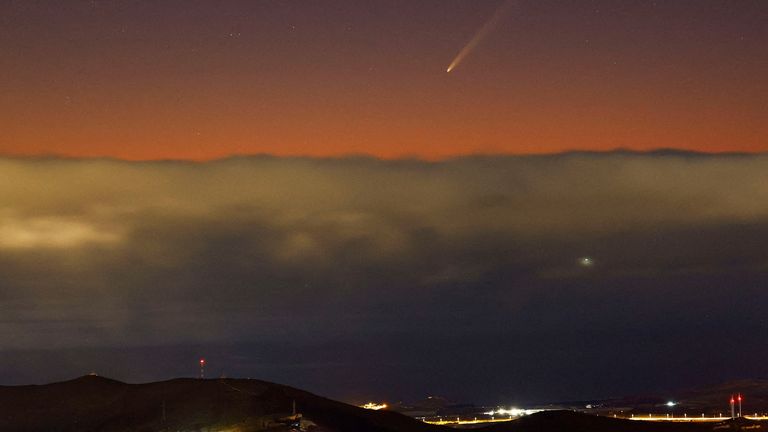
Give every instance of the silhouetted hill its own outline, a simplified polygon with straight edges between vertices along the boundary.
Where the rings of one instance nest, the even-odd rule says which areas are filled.
[[[743,395],[743,414],[748,415],[768,413],[768,379],[744,379],[707,386],[666,392],[665,396],[657,395],[636,396],[583,402],[563,403],[562,406],[571,407],[582,409],[588,403],[599,407],[597,411],[610,412],[612,408],[620,407],[626,411],[639,414],[652,413],[672,413],[694,415],[705,413],[709,415],[722,415],[726,417],[730,415],[729,400],[731,395],[738,394]],[[666,404],[670,399],[676,403],[673,407],[667,407]]]
[[[318,424],[317,431],[427,431],[441,429],[394,412],[370,411],[320,397],[294,388],[256,380],[222,379],[213,380],[181,379],[145,384],[128,384],[95,376],[87,376],[70,381],[38,386],[0,387],[0,431],[80,432],[155,431],[205,431],[222,430],[243,432],[262,430],[287,430],[278,424],[278,419],[291,414],[292,404],[295,399],[297,408],[306,418]]]
[[[702,387],[681,392],[680,400],[686,405],[695,408],[710,410],[719,410],[723,412],[727,412],[730,395],[739,393],[743,395],[743,411],[745,415],[768,412],[768,379],[747,379],[727,382],[712,386]]]
[[[293,401],[304,418],[317,425],[308,430],[348,432],[446,432],[454,429],[426,424],[395,412],[367,410],[331,400],[294,388],[258,380],[230,379],[201,380],[197,379],[181,379],[145,384],[129,384],[95,376],[86,376],[71,381],[42,385],[0,387],[0,432],[78,432],[207,431],[247,432],[264,430],[285,431],[289,428],[279,420],[291,414]],[[701,432],[747,429],[763,429],[763,425],[742,419],[715,424],[653,423],[601,417],[569,411],[546,411],[512,421],[482,428],[483,432]]]

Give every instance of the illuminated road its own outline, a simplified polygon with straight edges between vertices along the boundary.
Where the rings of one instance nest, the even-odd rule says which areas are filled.
[[[429,420],[423,417],[422,421],[426,423],[438,425],[466,425],[492,423],[507,422],[518,418],[522,416],[528,415],[543,411],[542,409],[526,409],[512,408],[506,409],[502,408],[499,408],[483,413],[484,418],[461,419],[460,417],[444,417],[433,418]]]
[[[713,417],[709,417],[703,416],[699,417],[695,416],[687,417],[678,417],[656,416],[648,415],[650,416],[644,416],[624,417],[627,419],[641,421],[659,421],[682,422],[716,422],[728,420],[730,418],[721,416]],[[760,421],[764,421],[768,420],[768,416],[745,416],[743,417],[749,420]]]
[[[719,422],[729,420],[729,417],[718,416],[714,417],[700,416],[686,416],[682,417],[660,416],[649,415],[647,416],[641,416],[623,417],[611,416],[614,418],[619,418],[629,420],[641,421],[670,422]],[[516,419],[520,417],[507,417],[480,419],[475,418],[471,419],[463,419],[459,418],[451,419],[443,418],[435,420],[421,420],[425,423],[437,425],[465,425],[508,422]],[[768,415],[762,415],[758,416],[744,416],[745,419],[756,421],[768,421]]]
[[[437,425],[463,425],[480,424],[491,423],[508,422],[516,418],[510,417],[506,418],[477,419],[469,419],[469,420],[457,418],[454,420],[441,419],[439,420],[423,420],[424,423],[432,424]]]

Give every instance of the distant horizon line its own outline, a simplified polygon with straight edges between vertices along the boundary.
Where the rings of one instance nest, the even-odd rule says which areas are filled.
[[[279,154],[265,152],[253,153],[237,153],[209,158],[127,158],[105,155],[82,156],[54,153],[28,154],[6,154],[0,153],[0,160],[36,160],[41,161],[50,160],[73,161],[103,161],[137,163],[182,163],[199,164],[220,162],[239,159],[319,160],[335,161],[350,160],[373,160],[385,162],[407,162],[440,163],[462,160],[505,158],[517,158],[521,159],[566,156],[607,156],[618,155],[651,156],[706,157],[756,157],[768,155],[768,150],[760,151],[707,151],[668,147],[664,147],[642,150],[620,147],[604,150],[578,149],[537,153],[483,152],[462,154],[436,158],[431,158],[418,155],[406,155],[395,157],[385,157],[367,153],[352,153],[335,155]]]

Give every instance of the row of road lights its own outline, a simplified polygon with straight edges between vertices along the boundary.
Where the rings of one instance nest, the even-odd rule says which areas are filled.
[[[730,404],[731,418],[734,419],[738,417],[742,417],[742,403],[743,399],[742,394],[738,393],[736,394],[732,394],[730,398]],[[669,407],[673,407],[678,404],[671,401],[666,404]],[[738,413],[736,410],[736,405],[738,405]],[[648,417],[653,417],[650,413]],[[688,417],[685,413],[683,417]],[[701,417],[706,417],[703,413]],[[667,414],[667,417],[670,417],[670,414]],[[630,417],[634,418],[634,414]],[[616,417],[615,413],[613,417]],[[722,414],[719,415],[722,416]],[[754,415],[757,416],[757,414]]]
[[[741,394],[739,393],[735,395],[732,394],[730,400],[731,418],[736,418],[736,409],[735,407],[738,403],[738,417],[742,417],[742,402],[743,398]],[[205,366],[206,362],[204,358],[199,359],[199,376],[200,380],[205,378]],[[666,405],[671,406],[675,406],[674,402],[670,402]],[[457,417],[457,423],[459,420]],[[702,418],[704,415],[702,413]]]

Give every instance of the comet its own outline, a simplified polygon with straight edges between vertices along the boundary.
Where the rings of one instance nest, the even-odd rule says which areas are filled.
[[[512,0],[505,0],[495,11],[493,15],[484,24],[469,41],[459,52],[445,71],[448,73],[452,72],[471,52],[479,43],[493,31],[498,24],[507,14],[516,1]]]

